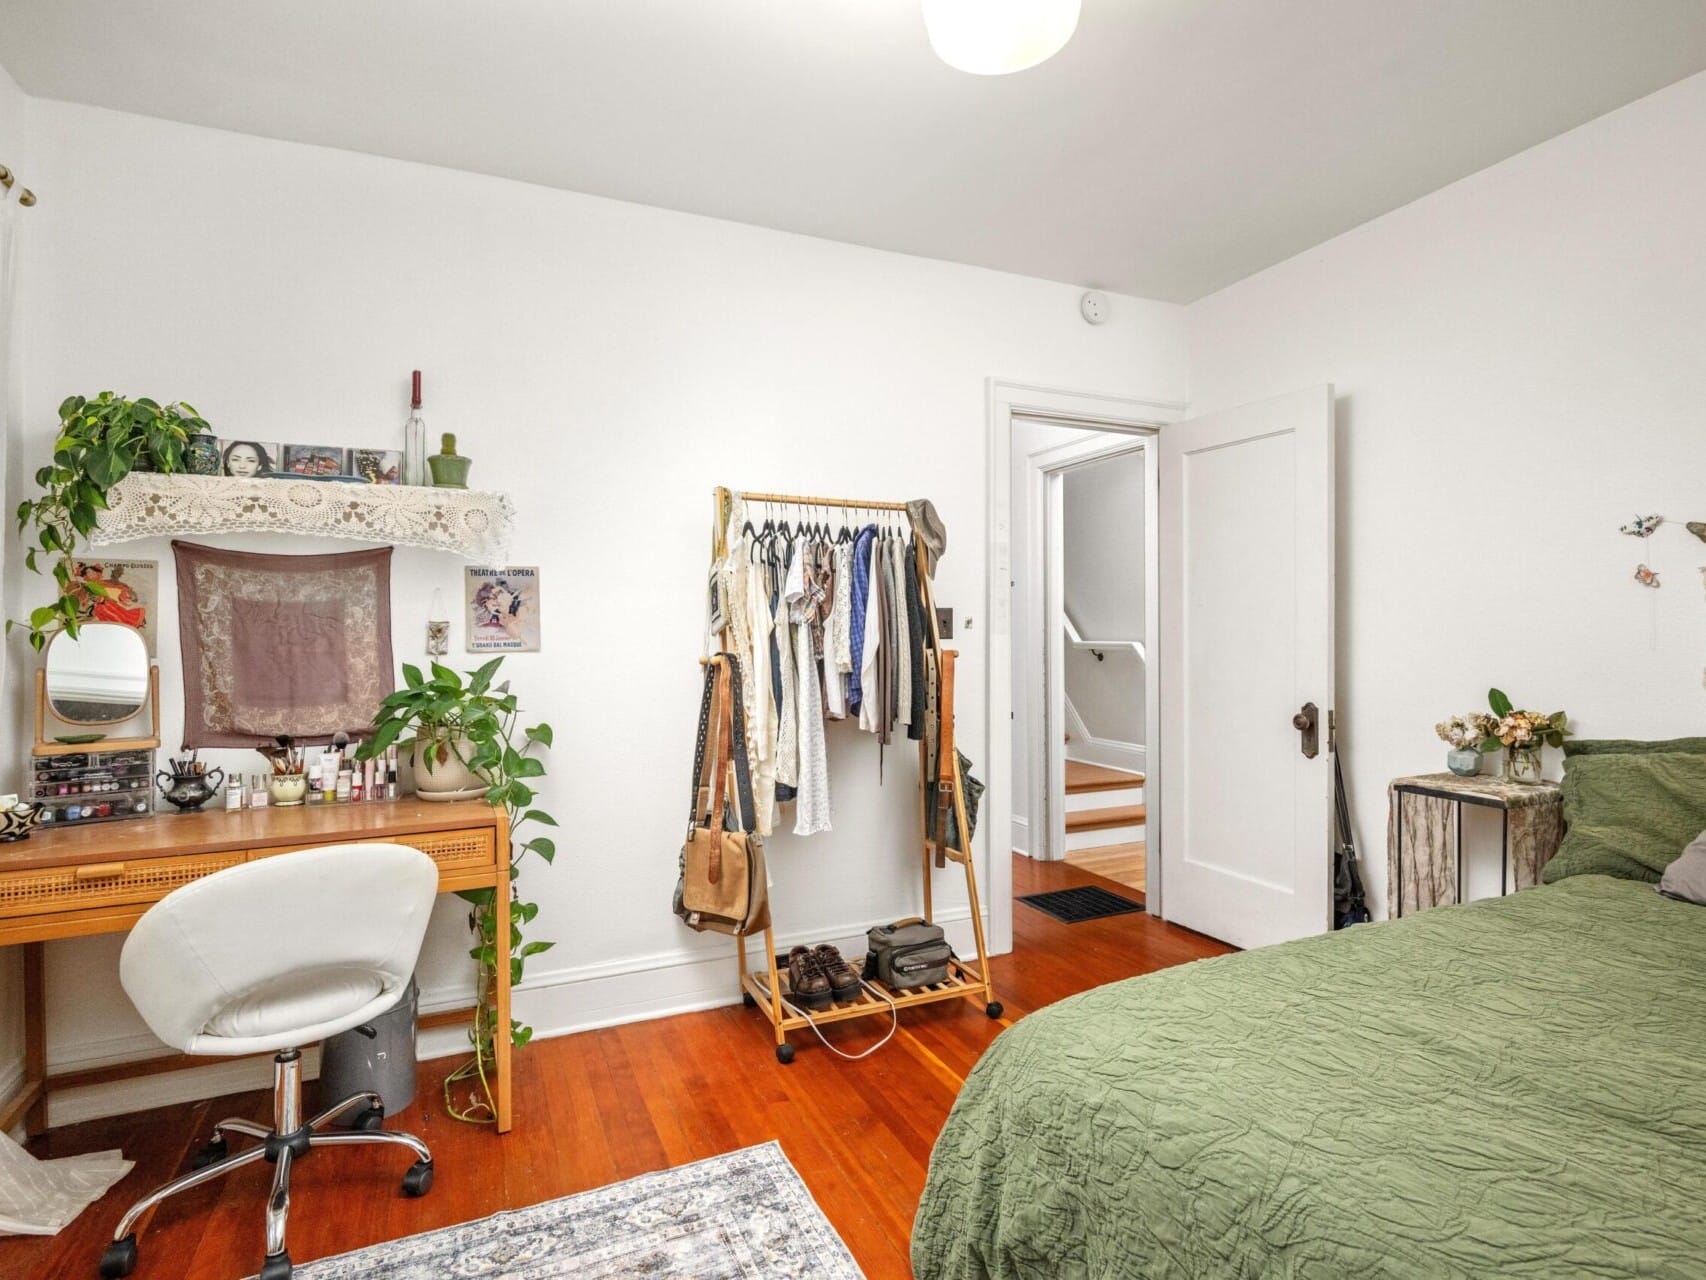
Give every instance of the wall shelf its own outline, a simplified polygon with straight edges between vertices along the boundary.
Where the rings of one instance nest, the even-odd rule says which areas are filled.
[[[246,479],[173,474],[133,473],[113,488],[90,541],[96,545],[110,545],[147,537],[242,532],[291,533],[413,546],[453,552],[471,560],[501,561],[507,550],[515,516],[512,500],[504,493],[415,486],[360,485],[288,478]]]

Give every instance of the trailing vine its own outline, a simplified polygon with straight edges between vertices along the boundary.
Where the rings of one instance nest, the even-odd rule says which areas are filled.
[[[403,664],[405,687],[387,696],[373,722],[374,734],[356,750],[357,759],[371,759],[393,745],[417,750],[421,767],[447,764],[453,753],[487,785],[486,800],[507,810],[511,838],[509,935],[499,947],[495,889],[461,890],[458,895],[471,905],[469,921],[475,944],[468,953],[477,963],[475,1021],[469,1034],[474,1056],[445,1080],[445,1104],[452,1117],[471,1122],[490,1122],[497,1115],[488,1076],[496,1034],[507,1034],[517,1048],[530,1042],[532,1028],[511,1017],[508,1028],[497,1027],[495,984],[498,963],[507,963],[511,985],[519,985],[528,959],[553,947],[553,941],[524,940],[524,930],[538,915],[538,905],[521,898],[517,887],[522,861],[531,852],[549,865],[557,852],[553,838],[538,834],[516,844],[516,835],[524,825],[557,826],[551,814],[534,807],[537,780],[546,775],[545,763],[532,752],[552,746],[552,726],[542,723],[519,730],[518,700],[505,683],[494,688],[492,684],[504,658],[498,656],[464,677],[435,662],[426,676],[414,665]],[[470,1081],[467,1103],[456,1102],[456,1089]]]

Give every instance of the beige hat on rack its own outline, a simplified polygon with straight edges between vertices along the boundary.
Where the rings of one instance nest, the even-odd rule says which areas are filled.
[[[937,562],[945,553],[947,535],[945,525],[930,499],[908,500],[906,507],[915,535],[926,553],[927,571],[933,575]]]

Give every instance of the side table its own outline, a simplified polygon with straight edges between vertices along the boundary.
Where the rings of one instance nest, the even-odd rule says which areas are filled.
[[[1499,778],[1438,773],[1399,778],[1389,783],[1388,866],[1387,895],[1389,916],[1463,901],[1465,872],[1462,851],[1463,805],[1473,805],[1501,810],[1501,894],[1538,885],[1543,868],[1557,850],[1563,834],[1561,791],[1557,782],[1515,783]]]

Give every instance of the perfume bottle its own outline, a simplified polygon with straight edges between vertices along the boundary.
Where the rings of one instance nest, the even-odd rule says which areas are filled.
[[[412,375],[411,400],[411,413],[404,427],[404,451],[402,482],[406,485],[426,486],[431,483],[428,467],[425,423],[421,412],[422,402],[422,379],[420,370],[413,370]]]

